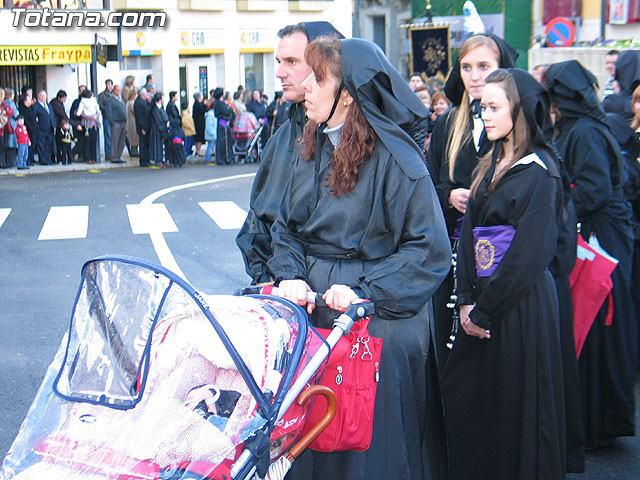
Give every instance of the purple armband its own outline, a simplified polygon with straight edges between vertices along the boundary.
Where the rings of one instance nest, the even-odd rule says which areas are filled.
[[[490,277],[496,269],[508,250],[512,241],[516,231],[515,227],[508,225],[495,225],[497,226],[477,227],[473,228],[476,273],[478,277]]]

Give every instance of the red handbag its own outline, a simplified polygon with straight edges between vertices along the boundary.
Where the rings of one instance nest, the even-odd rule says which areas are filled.
[[[353,324],[349,333],[341,338],[331,352],[320,384],[328,387],[336,394],[337,408],[334,419],[309,447],[313,450],[327,452],[347,450],[364,451],[371,445],[376,393],[379,380],[380,361],[383,340],[368,335],[368,326],[371,316]],[[305,432],[321,419],[327,409],[327,401],[323,396],[316,396],[305,422]],[[318,328],[319,333],[326,338],[332,330]]]

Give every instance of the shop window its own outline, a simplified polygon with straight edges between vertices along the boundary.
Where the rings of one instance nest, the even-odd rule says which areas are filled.
[[[557,17],[576,17],[580,16],[582,9],[581,0],[557,0],[553,1],[544,1],[543,19],[543,23],[546,24],[553,19]]]
[[[152,70],[152,63],[151,56],[123,56],[123,70]]]
[[[256,89],[260,90],[264,88],[264,53],[243,53],[244,65],[244,85],[247,90],[252,90]]]

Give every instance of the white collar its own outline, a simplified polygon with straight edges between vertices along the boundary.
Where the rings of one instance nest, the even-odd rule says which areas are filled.
[[[522,158],[513,164],[511,168],[512,168],[518,165],[527,165],[533,163],[535,163],[542,167],[543,169],[547,170],[547,166],[544,163],[539,157],[536,153],[531,153]]]

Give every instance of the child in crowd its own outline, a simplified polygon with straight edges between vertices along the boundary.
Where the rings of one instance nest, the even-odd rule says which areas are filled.
[[[430,118],[435,122],[441,116],[449,109],[452,103],[446,96],[443,92],[437,92],[432,95],[431,100],[431,108],[433,113]]]
[[[58,160],[60,164],[67,165],[72,163],[71,146],[73,138],[73,133],[68,119],[62,119],[61,126],[56,129],[56,140],[60,147]]]
[[[205,130],[204,134],[207,145],[204,162],[206,164],[211,163],[215,145],[217,138],[217,119],[213,108],[210,108],[205,114]]]
[[[167,150],[167,155],[169,163],[174,167],[182,167],[186,160],[186,155],[184,146],[185,140],[185,133],[178,123],[179,122],[173,122],[169,127],[169,139],[166,146]]]
[[[27,128],[24,123],[24,117],[20,114],[17,118],[16,136],[18,145],[17,156],[17,169],[22,170],[29,169],[27,164],[28,158],[28,150],[31,145],[31,141],[28,134]]]

